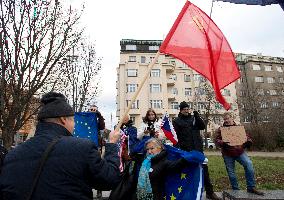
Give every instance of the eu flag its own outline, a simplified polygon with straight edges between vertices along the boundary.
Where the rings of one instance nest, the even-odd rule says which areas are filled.
[[[92,141],[98,146],[98,126],[96,113],[90,112],[77,112],[76,111],[74,121],[75,119],[75,126],[74,131],[73,133],[74,137],[86,138],[91,140]]]
[[[198,151],[193,151],[189,152],[178,149],[171,146],[165,145],[166,149],[168,153],[168,160],[175,160],[180,158],[184,158],[190,163],[188,167],[184,168],[180,173],[173,173],[168,175],[166,179],[165,188],[165,200],[200,200],[202,197],[202,192],[204,183],[203,178],[203,172],[202,163],[207,162],[207,158],[205,158],[204,154]]]

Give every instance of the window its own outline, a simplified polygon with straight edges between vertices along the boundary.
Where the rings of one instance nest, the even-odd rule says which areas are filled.
[[[201,75],[197,74],[194,74],[193,79],[194,77],[194,81],[205,82],[205,77],[204,79]]]
[[[246,91],[245,90],[241,90],[240,92],[240,96],[246,96]]]
[[[153,77],[160,77],[160,69],[152,69],[151,72],[150,76]]]
[[[279,72],[283,72],[283,67],[279,66],[276,66],[277,71]]]
[[[197,109],[200,110],[205,109],[206,105],[204,102],[198,102],[197,105]]]
[[[153,109],[156,108],[162,108],[162,100],[150,100],[151,109],[152,107]]]
[[[131,109],[139,109],[139,100],[137,100],[133,102],[131,106]],[[126,102],[127,106],[128,106],[131,100],[126,100]]]
[[[178,89],[176,88],[172,88],[172,94],[177,95],[178,95]]]
[[[244,119],[245,124],[246,123],[250,123],[251,121],[251,117],[249,116],[245,116]]]
[[[185,96],[191,96],[192,94],[192,89],[190,88],[185,88]]]
[[[258,71],[262,69],[261,68],[260,65],[253,64],[252,66],[254,71]]]
[[[258,76],[256,77],[255,78],[255,82],[262,83],[264,82],[264,80],[262,76]]]
[[[126,50],[136,50],[136,45],[126,45]]]
[[[159,50],[159,46],[149,46],[149,50],[154,50],[158,51]]]
[[[146,63],[146,57],[145,56],[141,56],[141,63]]]
[[[280,77],[279,79],[279,83],[284,83],[284,78]]]
[[[195,88],[195,94],[198,95],[204,95],[205,93],[205,92],[204,88]]]
[[[272,66],[264,66],[266,72],[267,71],[272,71]]]
[[[177,75],[175,74],[171,74],[170,76],[170,80],[171,79],[176,81],[177,79]]]
[[[276,90],[269,90],[270,95],[275,96],[273,95],[277,95],[277,94]]]
[[[132,124],[135,124],[135,117],[134,116],[130,116],[130,120],[134,123]]]
[[[279,106],[279,102],[273,101],[272,104],[273,109],[274,108],[278,108]]]
[[[156,93],[161,92],[161,85],[159,84],[150,84],[150,92],[152,93]]]
[[[268,106],[267,102],[260,102],[260,108],[268,108]]]
[[[191,81],[190,76],[191,75],[184,74],[184,82],[190,82]]]
[[[275,83],[275,79],[272,77],[267,77],[267,82],[270,83]]]
[[[137,69],[127,69],[127,76],[130,77],[137,77],[138,71]]]
[[[171,109],[179,109],[179,105],[178,102],[171,102]]]
[[[136,62],[136,56],[129,56],[129,62]]]
[[[139,86],[136,84],[126,84],[127,88],[127,92],[135,92],[137,87]]]
[[[222,91],[222,95],[225,96],[232,96],[230,94],[230,90],[226,89],[223,89]]]
[[[264,95],[264,89],[258,89],[256,90],[257,94],[257,95],[261,96]]]
[[[269,122],[269,116],[265,115],[263,116],[263,120],[261,121],[265,122]]]

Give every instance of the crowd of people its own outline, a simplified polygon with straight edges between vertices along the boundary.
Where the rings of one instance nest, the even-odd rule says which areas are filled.
[[[153,108],[147,111],[138,130],[128,116],[124,118],[120,128],[127,136],[123,151],[119,155],[119,148],[117,144],[120,140],[121,135],[120,131],[111,131],[106,142],[102,139],[105,127],[104,119],[97,106],[91,106],[88,111],[96,113],[98,125],[99,139],[99,148],[90,140],[72,137],[74,126],[74,112],[72,108],[67,102],[65,96],[59,93],[51,92],[44,95],[41,100],[42,105],[38,114],[38,122],[34,137],[8,152],[1,168],[0,183],[0,200],[22,200],[39,199],[43,200],[64,199],[73,199],[88,200],[93,199],[92,189],[96,189],[98,199],[102,196],[100,191],[109,190],[117,192],[116,188],[123,178],[120,171],[121,159],[125,169],[131,166],[133,173],[132,179],[129,187],[131,191],[124,191],[128,195],[123,199],[152,200],[160,200],[164,199],[165,178],[168,173],[180,170],[190,164],[183,158],[173,161],[167,159],[167,152],[164,148],[165,135],[161,129],[161,122]],[[205,129],[205,124],[198,112],[191,109],[187,103],[183,101],[179,104],[180,111],[177,118],[172,121],[179,142],[174,146],[185,151],[195,150],[203,153],[203,141],[200,131]],[[240,190],[235,173],[235,160],[244,166],[247,185],[247,191],[254,194],[263,195],[261,191],[256,190],[253,166],[244,149],[252,144],[251,138],[247,135],[247,141],[241,146],[231,146],[223,140],[219,128],[217,132],[216,143],[220,146],[231,185],[233,190]],[[209,175],[208,165],[203,164],[204,184],[207,198],[215,200],[222,199],[215,194]],[[223,126],[232,126],[236,125],[231,115],[226,112]],[[106,149],[102,156],[102,145]]]

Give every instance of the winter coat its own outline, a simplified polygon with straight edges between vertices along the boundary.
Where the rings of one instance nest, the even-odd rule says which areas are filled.
[[[146,132],[149,128],[149,126],[147,122],[142,122],[142,123],[139,129],[138,130],[137,136],[139,140],[142,140],[144,136],[150,136],[149,134],[145,134],[145,130]],[[161,122],[159,121],[155,121],[153,124],[154,130],[156,133],[157,131],[159,135],[158,138],[161,139],[165,139],[165,136],[162,130],[161,129]]]
[[[252,144],[252,140],[248,134],[247,135],[247,142],[242,145],[238,146],[231,146],[224,143],[222,139],[221,132],[221,128],[219,128],[216,135],[215,142],[221,149],[222,155],[233,157],[237,157],[244,153],[244,147],[248,147]],[[229,125],[223,124],[223,126],[236,126],[236,123],[232,124],[234,125]]]
[[[154,169],[149,172],[149,177],[151,184],[154,200],[163,200],[164,198],[165,179],[167,175],[169,173],[181,171],[188,163],[187,161],[183,159],[179,159],[175,161],[171,161],[167,159],[167,152],[164,150],[157,155],[151,159],[151,168]]]
[[[39,122],[37,126],[35,136],[9,152],[5,159],[0,178],[0,183],[1,199],[8,200],[24,200],[26,195],[30,190],[34,175],[44,151],[52,140],[57,137],[61,138],[50,153],[44,166],[34,193],[33,199],[48,200],[89,200],[93,199],[92,187],[98,190],[110,190],[116,186],[120,180],[119,166],[118,147],[116,144],[106,144],[106,150],[104,158],[102,160],[95,144],[90,140],[72,137],[68,130],[59,124],[43,122]]]
[[[203,152],[203,143],[202,138],[199,131],[205,129],[205,125],[203,121],[199,116],[197,117],[190,115],[186,116],[180,113],[179,113],[178,117],[173,121],[173,125],[175,129],[177,135],[178,141],[178,145],[177,145],[180,149],[188,151],[196,150],[202,152]]]

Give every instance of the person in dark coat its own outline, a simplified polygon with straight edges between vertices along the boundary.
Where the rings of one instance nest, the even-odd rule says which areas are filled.
[[[177,135],[178,141],[177,147],[178,147],[183,150],[188,151],[196,150],[202,152],[203,152],[203,143],[202,138],[200,134],[200,130],[204,130],[205,129],[205,125],[202,119],[197,111],[193,111],[193,116],[189,113],[190,109],[189,110],[189,105],[184,101],[180,103],[179,108],[180,106],[180,111],[177,118],[173,121],[173,125]],[[203,165],[204,173],[204,184],[206,192],[206,196],[208,199],[219,200],[220,198],[214,193],[213,186],[210,180],[209,174],[208,167],[207,165]]]
[[[253,165],[252,162],[244,150],[246,148],[250,147],[252,144],[252,140],[247,133],[246,137],[247,135],[247,140],[244,144],[236,146],[231,146],[230,143],[224,142],[222,139],[221,131],[220,127],[217,131],[216,140],[217,145],[221,147],[223,157],[226,168],[233,191],[234,190],[239,190],[239,187],[237,179],[235,172],[235,161],[239,162],[244,168],[245,172],[246,181],[247,187],[247,192],[252,193],[259,195],[264,195],[264,193],[256,189],[255,185],[256,185],[255,181]],[[224,121],[223,126],[226,127],[232,126],[236,126],[236,123],[234,121],[231,113],[225,113],[223,116]]]
[[[119,168],[118,147],[116,143],[120,137],[119,133],[114,132],[109,135],[109,142],[106,146],[106,151],[104,159],[101,158],[96,146],[92,141],[85,139],[72,137],[72,133],[74,128],[74,112],[71,106],[67,102],[64,96],[59,93],[51,92],[44,95],[41,100],[42,104],[41,108],[38,114],[38,122],[34,137],[23,143],[12,150],[6,156],[0,177],[0,199],[9,200],[26,200],[26,196],[30,191],[35,173],[38,168],[41,157],[49,144],[56,138],[60,138],[51,151],[44,165],[34,192],[31,199],[52,200],[93,200],[92,188],[103,190],[110,190],[118,184],[121,178]]]
[[[99,149],[102,155],[103,149],[104,144],[105,146],[104,136],[105,124],[105,120],[101,113],[99,111],[97,106],[96,105],[92,105],[88,111],[91,112],[92,112],[96,113],[96,117],[98,126],[98,139]],[[98,190],[97,191],[97,198],[101,198],[102,196],[102,191]]]
[[[165,180],[167,174],[180,171],[189,164],[187,161],[182,158],[177,160],[173,161],[167,159],[167,153],[164,149],[162,142],[156,138],[150,138],[145,144],[146,149],[147,153],[146,157],[144,160],[140,169],[138,180],[137,189],[137,200],[164,200],[164,196]]]

